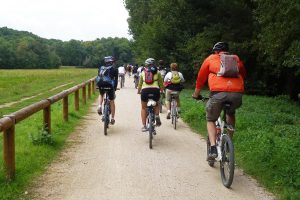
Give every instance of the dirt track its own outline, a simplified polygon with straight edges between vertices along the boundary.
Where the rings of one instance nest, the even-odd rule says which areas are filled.
[[[193,132],[180,120],[178,124],[178,130],[173,129],[170,122],[165,119],[166,110],[162,115],[162,126],[157,129],[157,135],[154,140],[152,151],[148,147],[148,134],[141,132],[140,112],[140,101],[132,82],[126,76],[125,88],[117,92],[116,105],[117,103],[116,124],[109,129],[107,137],[103,133],[103,125],[95,111],[97,104],[93,105],[92,110],[73,134],[69,138],[67,147],[56,161],[50,165],[45,175],[37,180],[33,189],[28,193],[37,199],[80,199],[121,200],[161,200],[205,200],[209,199],[216,200],[241,200],[274,199],[274,197],[268,194],[251,179],[240,170],[236,169],[232,189],[227,189],[222,185],[218,166],[214,168],[209,167],[205,159],[206,144],[203,138]]]

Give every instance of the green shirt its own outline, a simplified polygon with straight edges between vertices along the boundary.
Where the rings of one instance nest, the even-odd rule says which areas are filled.
[[[159,71],[155,74],[154,75],[154,80],[152,84],[149,84],[145,83],[145,72],[143,71],[140,76],[139,81],[138,88],[144,89],[145,88],[163,88],[163,82],[161,74]]]

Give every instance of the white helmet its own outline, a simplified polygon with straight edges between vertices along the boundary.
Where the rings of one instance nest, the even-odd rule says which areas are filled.
[[[145,60],[145,65],[153,65],[155,63],[155,59],[153,58],[149,58]]]

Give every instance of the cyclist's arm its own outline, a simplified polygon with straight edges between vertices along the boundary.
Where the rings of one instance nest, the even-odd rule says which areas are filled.
[[[244,80],[246,76],[246,71],[243,63],[239,58],[238,61],[239,71],[241,75],[243,78]]]
[[[142,88],[143,82],[144,81],[143,78],[142,72],[139,78],[138,89],[138,94],[140,94]]]
[[[113,77],[114,81],[114,88],[116,91],[118,84],[118,70],[116,69],[112,70],[114,71]]]
[[[181,80],[180,81],[181,83],[185,82],[185,80],[182,73],[180,71],[179,74]]]
[[[201,66],[200,70],[199,70],[197,78],[196,83],[195,91],[194,92],[193,97],[198,97],[200,94],[202,88],[206,82],[208,78],[209,74],[209,61],[210,60],[206,59],[205,60]]]

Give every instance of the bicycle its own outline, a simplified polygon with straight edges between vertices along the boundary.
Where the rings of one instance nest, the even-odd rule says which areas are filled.
[[[213,160],[207,159],[209,166],[213,167],[215,162],[220,162],[220,172],[223,185],[228,188],[230,187],[233,181],[234,175],[235,164],[234,153],[234,146],[231,138],[228,131],[233,132],[234,130],[232,126],[226,123],[226,113],[230,107],[230,103],[226,102],[223,105],[223,110],[218,119],[216,122],[217,133],[216,138],[217,153],[217,157]],[[207,156],[209,155],[210,149],[210,142],[208,136],[207,138]],[[205,102],[209,99],[201,96],[200,95],[199,97],[195,99]]]
[[[107,93],[111,90],[113,89],[109,87],[103,87],[100,89],[104,91],[104,105],[103,112],[102,121],[104,124],[104,134],[106,137],[107,133],[107,129],[109,128],[110,116],[111,112],[109,96]]]
[[[148,130],[149,134],[149,148],[152,149],[152,144],[153,136],[156,135],[155,124],[155,118],[154,107],[156,106],[156,102],[154,100],[150,99],[149,99],[147,103],[147,115],[146,126]]]
[[[171,107],[171,117],[173,126],[176,131],[177,126],[178,114],[177,106],[177,102],[176,100],[179,94],[179,92],[175,91],[171,91],[170,93],[171,99],[170,103]]]

